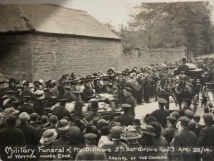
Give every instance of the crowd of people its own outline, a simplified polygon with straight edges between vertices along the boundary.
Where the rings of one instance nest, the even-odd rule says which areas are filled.
[[[165,78],[176,79],[176,73],[182,75],[186,75],[185,79],[189,81],[190,79],[197,80],[191,76],[187,77],[190,70],[186,64],[186,60],[182,59],[180,62],[172,63],[155,64],[139,69],[135,67],[131,70],[127,69],[121,72],[116,71],[111,67],[106,74],[99,72],[82,77],[73,73],[62,75],[61,79],[57,81],[52,79],[45,82],[43,79],[32,82],[25,80],[20,81],[13,78],[8,79],[4,78],[0,78],[0,155],[2,160],[12,160],[8,156],[8,151],[4,150],[9,146],[16,147],[25,147],[35,149],[35,153],[36,158],[29,158],[25,160],[131,160],[140,160],[139,156],[156,160],[190,160],[194,161],[202,159],[205,160],[214,160],[214,153],[204,153],[200,155],[197,153],[169,153],[134,151],[130,152],[126,149],[137,149],[145,147],[200,147],[207,147],[214,150],[214,137],[213,117],[212,113],[205,113],[203,117],[205,125],[200,124],[200,116],[195,113],[189,106],[180,111],[169,112],[169,100],[167,96],[157,90],[160,80]],[[207,83],[212,83],[213,79],[212,71],[212,67],[214,59],[208,58],[199,58],[189,63],[195,63],[197,67],[203,70],[202,77],[200,78],[200,87],[195,93],[199,92]],[[159,108],[151,113],[146,115],[143,120],[135,119],[135,107],[144,103],[149,104],[151,100],[158,101]],[[108,104],[107,108],[100,114],[100,102]],[[59,149],[74,149],[71,153]],[[205,104],[208,104],[210,100],[201,101]],[[106,93],[108,97],[101,95]]]

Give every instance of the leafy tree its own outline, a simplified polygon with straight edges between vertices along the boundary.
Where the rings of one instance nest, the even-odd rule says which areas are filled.
[[[128,42],[131,44],[136,44],[141,46],[139,47],[146,47],[150,48],[161,47],[175,47],[186,46],[188,52],[196,55],[206,53],[210,53],[213,49],[212,28],[210,17],[211,7],[208,2],[187,2],[189,3],[181,2],[176,3],[143,3],[139,6],[135,8],[140,11],[136,15],[132,15],[133,21],[129,23],[130,29],[128,30],[132,31],[132,35]]]

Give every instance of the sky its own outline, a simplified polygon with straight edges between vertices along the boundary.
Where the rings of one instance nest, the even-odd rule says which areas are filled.
[[[138,4],[139,5],[144,2],[183,2],[186,0],[181,0],[177,1],[173,0],[167,0],[163,1],[157,0],[0,0],[0,3],[17,3],[15,4],[24,3],[47,3],[56,4],[69,8],[77,9],[86,11],[100,22],[104,24],[109,23],[107,24],[111,24],[117,31],[119,29],[121,25],[126,26],[128,25],[128,23],[131,19],[130,15],[135,13],[137,12],[135,8]],[[214,6],[214,0],[210,0],[210,4]],[[212,15],[212,19],[214,22],[214,11],[213,9]],[[196,1],[194,0],[188,0],[189,2],[192,1]]]

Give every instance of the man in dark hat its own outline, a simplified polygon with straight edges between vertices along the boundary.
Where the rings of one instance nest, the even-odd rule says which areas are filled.
[[[75,101],[76,100],[76,96],[72,93],[71,88],[70,86],[64,86],[64,93],[66,94],[63,95],[63,99],[67,99],[69,103],[70,102]]]
[[[136,101],[131,92],[133,90],[131,88],[127,87],[126,86],[123,90],[124,99],[123,100],[123,104],[127,104],[131,105],[130,109],[129,110],[129,114],[133,116],[134,118],[135,116],[135,106],[137,105]]]
[[[92,112],[92,113],[85,117],[85,119],[89,122],[91,122],[92,121],[94,117],[103,117],[98,113],[97,112],[99,107],[98,102],[98,100],[94,99],[92,99],[89,104],[89,107]]]
[[[156,118],[157,122],[159,122],[163,128],[166,128],[167,121],[166,117],[170,115],[170,113],[168,111],[164,110],[164,106],[167,102],[166,100],[162,98],[158,98],[159,109],[151,113],[152,116]]]
[[[24,104],[19,108],[20,113],[24,112],[28,112],[26,113],[30,114],[34,113],[34,109],[31,103],[32,97],[29,95],[25,95],[27,96],[23,96],[23,100]]]
[[[177,129],[176,128],[176,123],[177,119],[173,116],[169,116],[165,119],[167,119],[167,126],[164,130],[163,132],[163,136],[165,137],[168,143],[169,144],[170,144],[173,138],[174,134]]]
[[[198,145],[203,147],[207,147],[214,151],[214,137],[213,139],[214,133],[214,126],[212,125],[213,121],[213,117],[212,114],[204,114],[203,118],[205,123],[205,127],[201,129],[198,140]],[[213,160],[214,158],[214,153],[207,154],[203,153],[203,159],[206,160]]]
[[[178,68],[178,72],[179,74],[183,74],[188,75],[189,71],[189,68],[186,64],[186,58],[182,58],[182,62],[180,66]]]
[[[71,120],[72,119],[70,114],[68,110],[65,109],[66,104],[67,100],[68,99],[61,99],[57,100],[60,102],[60,105],[55,112],[52,113],[52,115],[56,115],[57,116],[59,120],[66,116]]]
[[[83,95],[84,101],[88,102],[89,100],[95,97],[95,93],[91,86],[91,79],[90,81],[89,79],[85,81],[85,89],[83,91]]]
[[[189,124],[190,120],[188,117],[184,116],[183,116],[179,118],[177,123],[176,126],[178,130],[178,131],[175,136],[171,144],[175,147],[193,147],[197,146],[197,136],[192,132],[188,129]],[[191,161],[195,161],[199,160],[198,155],[199,154],[189,153],[184,153],[176,152],[172,154],[172,160],[174,159],[178,160]]]
[[[82,132],[86,127],[86,123],[84,122],[84,118],[85,119],[83,115],[76,113],[73,115],[72,115],[74,122],[74,123],[81,131]]]
[[[115,121],[120,123],[122,127],[123,126],[127,126],[132,125],[132,122],[134,118],[133,116],[129,114],[129,110],[130,110],[132,106],[129,104],[122,104],[121,106],[123,109],[124,113],[116,118]]]
[[[88,133],[84,135],[85,141],[85,143],[86,147],[80,150],[77,155],[75,160],[79,161],[80,160],[97,160],[101,161],[103,160],[107,161],[108,160],[105,153],[102,148],[97,147],[95,143],[97,138],[97,135],[93,133]]]
[[[140,131],[141,123],[139,119],[134,119],[132,123],[133,128],[135,128],[140,135],[141,132]]]
[[[9,116],[6,121],[8,125],[8,127],[7,127],[2,130],[0,130],[0,148],[0,152],[1,156],[0,159],[3,160],[8,160],[8,154],[6,154],[5,149],[8,146],[15,146],[22,147],[26,146],[26,142],[24,134],[22,130],[18,128],[14,127],[16,126],[16,117],[14,116]]]

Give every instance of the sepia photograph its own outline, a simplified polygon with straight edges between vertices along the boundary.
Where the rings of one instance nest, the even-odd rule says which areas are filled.
[[[202,1],[180,1],[118,0],[0,0],[0,161],[65,161],[206,161],[214,161],[214,4],[214,0]]]

